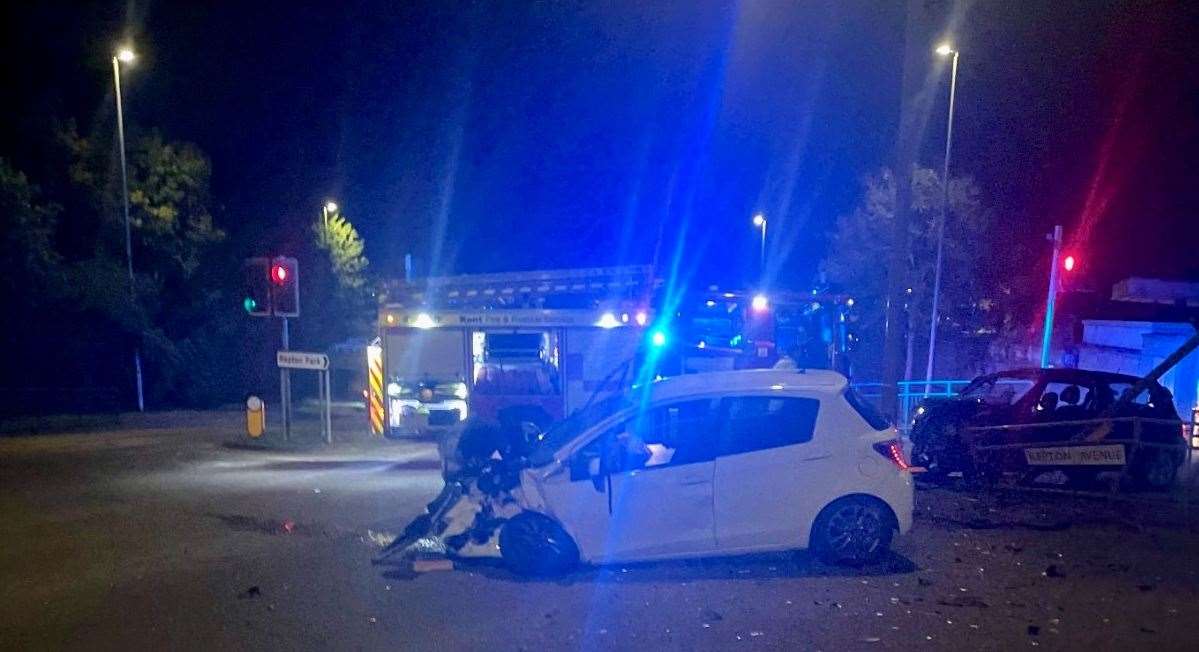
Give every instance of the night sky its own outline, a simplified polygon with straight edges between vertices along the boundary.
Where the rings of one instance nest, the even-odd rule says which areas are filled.
[[[649,261],[683,243],[684,257],[704,281],[740,283],[756,274],[756,239],[749,217],[760,209],[770,218],[772,270],[781,284],[805,288],[823,252],[827,230],[858,196],[859,176],[888,162],[894,154],[903,50],[905,2],[345,2],[320,5],[276,2],[46,2],[2,9],[5,104],[0,153],[20,166],[36,156],[36,138],[50,114],[77,119],[84,133],[110,134],[113,120],[109,56],[123,34],[131,34],[142,57],[126,76],[129,121],[199,145],[212,157],[219,219],[250,253],[264,253],[314,219],[324,198],[335,199],[362,232],[377,270],[396,275],[406,251],[441,270],[471,272]],[[1053,223],[1063,223],[1091,278],[1101,284],[1131,274],[1199,277],[1192,252],[1199,195],[1194,168],[1199,162],[1199,90],[1193,47],[1199,13],[1170,3],[1073,0],[942,4],[943,26],[957,16],[954,40],[961,52],[954,171],[976,175],[997,215],[1034,248]],[[921,160],[939,168],[945,105],[942,85]],[[929,66],[940,65],[928,42]]]

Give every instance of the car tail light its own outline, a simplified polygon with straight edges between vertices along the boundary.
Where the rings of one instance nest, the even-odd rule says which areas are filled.
[[[876,451],[894,464],[899,470],[908,470],[912,468],[907,460],[903,450],[902,442],[898,439],[894,439],[876,443],[872,446]]]

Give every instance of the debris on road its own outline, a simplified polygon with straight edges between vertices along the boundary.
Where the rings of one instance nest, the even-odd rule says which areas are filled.
[[[1050,564],[1042,574],[1047,577],[1052,578],[1062,578],[1067,577],[1059,568],[1056,564]]]
[[[244,591],[238,594],[238,599],[249,599],[256,598],[261,596],[261,591],[259,586],[255,585],[251,586]]]
[[[412,561],[412,569],[414,572],[421,573],[445,571],[449,571],[454,569],[453,562],[449,559],[417,559]]]
[[[378,532],[368,529],[365,537],[367,541],[379,547],[385,548],[397,539],[395,534],[383,532]]]
[[[990,606],[983,600],[973,596],[961,595],[948,598],[937,599],[937,604],[945,606],[960,607],[987,608]]]

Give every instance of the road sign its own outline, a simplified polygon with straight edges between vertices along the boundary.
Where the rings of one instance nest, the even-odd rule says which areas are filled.
[[[327,354],[293,351],[277,351],[277,364],[279,368],[294,369],[305,369],[323,371],[328,369],[329,365],[329,360]]]

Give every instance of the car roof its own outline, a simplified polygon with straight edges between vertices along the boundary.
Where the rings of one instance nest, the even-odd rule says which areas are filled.
[[[1142,379],[1132,375],[1104,371],[1069,368],[1019,368],[990,374],[984,378],[996,378],[1009,377],[1035,379],[1044,378],[1054,382],[1084,383],[1088,381],[1099,381],[1107,383],[1126,383],[1133,384]]]
[[[653,400],[659,400],[683,397],[691,395],[710,393],[714,390],[731,393],[760,390],[778,390],[798,389],[829,393],[839,393],[848,385],[845,376],[830,370],[781,369],[751,369],[730,371],[715,371],[669,377],[657,380],[651,386]]]

